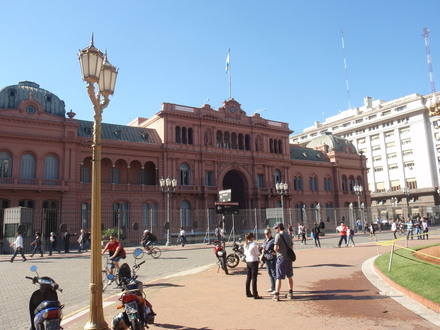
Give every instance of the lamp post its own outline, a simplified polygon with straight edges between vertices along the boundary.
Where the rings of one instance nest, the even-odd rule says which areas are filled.
[[[407,213],[408,219],[410,216],[409,199],[410,193],[410,189],[408,187],[404,187],[402,190],[406,197]]]
[[[360,212],[361,209],[360,208],[360,195],[362,195],[363,191],[363,186],[358,184],[353,187],[354,191],[357,196],[357,200],[358,202],[357,207],[360,214],[361,219],[359,220],[363,221],[362,212]]]
[[[398,203],[399,202],[397,197],[391,197],[390,201],[391,201],[392,208],[393,212],[392,210],[393,216],[393,220],[395,217],[395,208],[397,207]]]
[[[166,246],[170,246],[170,212],[171,214],[170,204],[171,194],[175,192],[177,184],[177,180],[175,178],[171,179],[168,176],[167,179],[160,178],[160,186],[163,193],[167,194],[167,222],[166,226],[167,234]]]
[[[284,224],[284,203],[283,196],[287,194],[288,188],[288,183],[284,182],[286,183],[276,183],[275,187],[278,194],[280,195],[281,199],[282,217],[282,221]]]
[[[87,84],[87,91],[93,104],[94,112],[93,144],[92,147],[92,179],[91,212],[91,269],[90,296],[90,307],[89,320],[84,329],[108,329],[103,313],[102,288],[101,227],[101,136],[102,116],[103,110],[109,105],[109,95],[113,96],[118,70],[108,62],[106,53],[105,55],[94,46],[92,34],[91,44],[78,53],[83,79]],[[99,92],[95,94],[95,83],[99,88]]]

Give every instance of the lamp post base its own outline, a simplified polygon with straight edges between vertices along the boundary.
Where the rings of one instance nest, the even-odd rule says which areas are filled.
[[[166,242],[165,245],[166,246],[171,246],[171,243],[170,242]]]

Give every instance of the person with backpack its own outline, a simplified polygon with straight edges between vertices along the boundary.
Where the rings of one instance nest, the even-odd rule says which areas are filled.
[[[150,229],[145,229],[140,243],[142,243],[141,244],[147,252],[151,252],[151,248],[154,242],[158,240],[157,239],[155,235],[148,230]]]
[[[50,233],[49,244],[49,256],[53,255],[52,254],[52,251],[58,251],[58,253],[62,253],[61,252],[57,247],[57,237],[55,233],[53,232]]]
[[[35,253],[40,252],[40,256],[43,257],[42,245],[41,234],[38,232],[36,232],[35,240],[31,243],[31,246],[34,246],[32,253],[30,256],[31,257],[33,257]]]
[[[352,247],[355,247],[354,237],[354,233],[355,233],[353,228],[350,228],[350,226],[347,226],[347,246],[350,242],[351,240],[352,244]]]

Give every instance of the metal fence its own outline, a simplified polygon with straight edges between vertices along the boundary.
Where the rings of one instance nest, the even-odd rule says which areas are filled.
[[[311,229],[314,223],[324,222],[326,233],[335,233],[338,225],[342,221],[354,228],[357,218],[364,222],[375,222],[377,218],[385,219],[406,218],[407,213],[414,217],[419,215],[428,217],[433,225],[440,223],[440,207],[431,205],[413,206],[409,209],[383,206],[374,208],[292,208],[283,210],[279,208],[267,209],[240,209],[238,214],[217,215],[214,209],[196,210],[171,210],[169,216],[166,210],[102,210],[102,230],[113,229],[118,232],[119,238],[125,246],[138,246],[144,229],[148,229],[158,237],[158,244],[165,244],[167,231],[165,224],[169,217],[171,244],[176,244],[181,226],[187,232],[188,243],[210,243],[214,238],[214,231],[217,225],[224,226],[226,241],[232,241],[243,237],[244,233],[251,231],[257,234],[257,239],[263,239],[263,230],[268,226],[272,227],[276,222],[282,222],[286,225],[292,225],[294,229],[300,223]],[[61,225],[65,224],[72,234],[78,234],[71,239],[71,247],[74,251],[78,246],[77,240],[80,229],[88,230],[91,226],[90,212],[47,209],[29,209],[24,213],[22,208],[1,209],[0,218],[1,253],[10,253],[14,250],[8,245],[15,240],[15,234],[20,223],[25,225],[24,235],[25,251],[30,252],[30,244],[33,240],[35,232],[41,232],[44,245],[47,248],[50,232],[57,232],[59,240],[58,247],[63,248]],[[103,243],[107,238],[103,236]]]

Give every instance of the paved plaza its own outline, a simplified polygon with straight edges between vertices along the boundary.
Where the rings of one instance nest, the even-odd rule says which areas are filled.
[[[391,288],[375,274],[372,265],[373,258],[380,253],[389,251],[389,247],[378,246],[365,235],[355,235],[357,246],[337,248],[337,235],[328,235],[321,240],[323,248],[317,250],[309,239],[308,245],[300,245],[297,240],[294,247],[297,252],[294,282],[295,299],[274,302],[266,291],[270,287],[266,269],[261,269],[258,279],[259,292],[264,300],[255,300],[247,298],[244,291],[245,276],[243,263],[226,275],[216,266],[212,246],[199,244],[185,247],[163,247],[164,252],[159,260],[144,255],[146,262],[137,274],[146,285],[144,289],[157,314],[156,323],[150,328],[183,329],[290,329],[295,326],[311,329],[354,329],[380,329],[392,327],[402,329],[431,329],[440,327],[440,316]],[[67,255],[63,254],[34,258],[26,262],[17,261],[11,264],[5,255],[1,257],[0,271],[3,279],[1,307],[5,312],[2,317],[2,329],[29,329],[27,305],[30,294],[37,288],[24,278],[30,275],[29,268],[32,264],[38,265],[39,274],[53,277],[65,291],[58,296],[65,306],[63,324],[65,329],[82,329],[88,320],[87,315],[90,260],[88,253]],[[116,306],[119,290],[111,288],[104,293],[104,312],[106,321],[110,324],[113,315],[117,314]],[[389,240],[392,235],[388,232],[378,233],[378,240]],[[426,243],[421,241],[409,241],[410,245]],[[427,243],[439,242],[438,235]],[[283,283],[282,289],[287,290],[287,283]],[[133,262],[130,255],[125,261]]]

